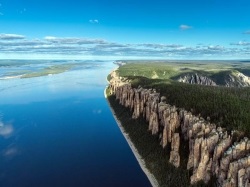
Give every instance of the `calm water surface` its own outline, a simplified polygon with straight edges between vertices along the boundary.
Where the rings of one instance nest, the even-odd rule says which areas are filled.
[[[103,94],[104,89],[106,85],[106,76],[115,66],[110,62],[97,62],[101,65],[84,68],[76,68],[75,70],[56,75],[26,79],[16,79],[0,80],[0,187],[88,187],[113,186],[117,187],[150,186],[149,181],[140,168],[130,149],[115,122]],[[14,66],[15,70],[18,70],[19,66]],[[23,70],[23,65],[19,68]]]

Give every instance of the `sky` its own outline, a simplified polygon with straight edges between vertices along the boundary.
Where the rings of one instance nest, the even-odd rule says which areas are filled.
[[[0,0],[0,59],[19,59],[46,58],[59,59],[63,58],[76,59],[250,59],[250,0],[244,0],[149,0],[65,0],[61,1],[55,0]]]

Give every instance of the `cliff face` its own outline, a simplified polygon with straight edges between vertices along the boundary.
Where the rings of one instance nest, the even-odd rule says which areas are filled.
[[[249,87],[250,85],[250,77],[247,76],[242,73],[238,72],[237,73],[229,74],[225,81],[225,85],[228,87]]]
[[[178,78],[177,81],[180,82],[192,84],[196,84],[212,86],[220,85],[228,87],[249,87],[250,85],[250,77],[247,76],[242,73],[238,72],[234,72],[234,73],[231,72],[224,76],[220,77],[220,81],[218,83],[218,79],[217,81],[211,80],[213,79],[208,76],[205,76],[200,74],[194,73],[196,74],[187,74]]]
[[[233,142],[232,138],[233,132],[229,133],[220,127],[218,127],[214,124],[212,124],[200,117],[195,116],[191,113],[182,109],[177,108],[166,103],[166,97],[162,96],[153,89],[132,88],[129,82],[125,82],[114,73],[110,74],[112,78],[109,85],[111,93],[115,95],[120,104],[131,109],[133,112],[132,118],[136,119],[141,116],[145,118],[148,123],[148,130],[153,134],[151,135],[159,136],[159,143],[164,149],[167,145],[171,145],[170,157],[169,162],[173,164],[175,167],[179,167],[181,158],[179,152],[182,147],[181,140],[182,139],[188,142],[189,148],[188,162],[186,168],[193,172],[190,178],[191,185],[201,180],[202,180],[206,183],[210,180],[212,176],[216,177],[219,186],[229,187],[244,186],[250,186],[250,140],[245,138],[238,142]]]
[[[197,84],[204,85],[215,86],[217,85],[213,80],[208,77],[201,75],[200,75],[196,73],[197,74],[191,74],[190,76],[190,74],[183,76],[178,79],[178,82],[180,82],[192,84]]]

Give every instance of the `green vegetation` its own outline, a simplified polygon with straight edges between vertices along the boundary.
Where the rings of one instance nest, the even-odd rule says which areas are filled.
[[[178,72],[177,69],[172,67],[171,64],[159,63],[153,64],[155,63],[132,63],[120,67],[118,70],[120,76],[124,77],[131,76],[143,76],[149,78],[155,78],[168,79],[172,77],[173,76],[177,75]]]
[[[110,81],[111,79],[111,77],[110,73],[107,77],[107,80]]]
[[[17,72],[15,71],[11,71],[4,74],[4,76],[20,76],[24,74],[30,73],[30,71],[28,70],[21,70]]]
[[[74,67],[74,64],[63,64],[61,65],[56,65],[48,67],[36,72],[33,72],[22,75],[21,78],[29,78],[36,77],[45,76],[49,75],[62,73],[69,70]]]
[[[213,62],[197,62],[189,61],[177,62],[147,62],[143,61],[137,62],[128,61],[126,65],[120,67],[117,71],[122,78],[130,80],[132,87],[137,88],[140,86],[144,88],[152,88],[167,98],[167,103],[189,111],[229,130],[237,130],[237,135],[233,137],[235,142],[244,136],[250,136],[250,87],[241,88],[217,86],[209,86],[181,83],[176,80],[181,76],[191,73],[196,73],[210,77],[214,81],[222,85],[229,74],[233,76],[237,73],[240,72],[248,76],[250,75],[250,62],[220,62],[220,64]],[[108,95],[108,99],[110,104],[125,130],[128,134],[140,154],[145,161],[147,168],[153,173],[160,185],[165,187],[184,186],[190,186],[190,176],[192,172],[186,169],[188,158],[188,142],[181,139],[182,148],[180,152],[181,161],[180,168],[176,168],[168,163],[170,152],[170,144],[164,150],[160,145],[158,136],[152,136],[148,129],[148,124],[145,119],[141,118],[135,120],[131,118],[132,113],[127,107],[120,105],[113,95]],[[207,185],[201,181],[192,186],[216,186],[216,179],[213,177]]]
[[[217,87],[196,85],[174,82],[172,80],[171,84],[163,82],[165,80],[156,80],[148,79],[144,77],[130,77],[132,81],[132,86],[137,87],[140,85],[146,88],[154,88],[163,95],[167,97],[167,103],[174,105],[180,108],[183,108],[191,112],[196,115],[201,115],[204,119],[210,118],[211,122],[215,123],[230,130],[237,130],[245,132],[245,135],[250,135],[250,115],[249,111],[250,107],[250,88],[239,88]]]
[[[136,88],[140,85],[145,88],[154,88],[163,95],[167,97],[167,102],[180,108],[183,108],[191,112],[196,115],[200,115],[205,119],[209,118],[213,123],[215,123],[230,130],[238,130],[243,132],[243,135],[250,135],[250,115],[249,111],[250,107],[250,87],[240,88],[231,88],[219,86],[206,86],[180,83],[173,80],[179,75],[181,75],[185,72],[196,72],[198,71],[211,77],[218,82],[222,82],[222,81],[228,73],[233,74],[239,70],[246,73],[246,74],[250,72],[250,63],[248,62],[236,63],[224,62],[220,64],[211,62],[207,63],[201,62],[197,63],[191,62],[188,63],[184,61],[175,64],[171,62],[168,63],[164,62],[148,63],[142,62],[136,63],[132,62],[120,67],[118,70],[119,75],[131,80],[132,86]],[[162,75],[156,79],[152,78],[152,72],[157,72],[158,75]],[[169,75],[163,75],[164,70],[166,72],[170,72]]]
[[[131,118],[132,114],[128,109],[122,106],[116,101],[114,96],[107,97],[108,98],[112,108],[113,108],[117,117],[121,122],[126,132],[128,133],[131,140],[133,142],[142,158],[145,160],[146,166],[149,170],[154,172],[154,175],[159,182],[160,186],[164,186],[164,183],[169,183],[168,187],[169,186],[185,186],[184,184],[188,183],[189,179],[188,178],[188,172],[183,173],[181,170],[179,171],[170,164],[168,164],[169,156],[168,151],[163,149],[159,144],[158,137],[151,135],[147,130],[148,127],[146,122],[141,118],[134,120]],[[168,175],[167,170],[168,166],[170,171],[176,170],[174,176],[173,173],[175,172],[169,172],[170,176],[169,177],[169,181],[166,181],[166,176]],[[182,185],[179,183],[183,181]]]
[[[134,76],[140,76],[152,79],[176,80],[180,77],[188,74],[192,74],[196,73],[211,78],[212,80],[220,85],[225,85],[225,79],[228,74],[233,75],[237,72],[244,73],[246,75],[250,75],[250,62],[226,61],[218,61],[220,62],[214,61],[124,61],[128,64],[121,66],[118,70],[119,75],[123,77]]]
[[[187,110],[229,130],[238,130],[237,136],[234,137],[235,141],[243,136],[250,136],[250,87],[241,88],[217,86],[209,86],[181,83],[176,80],[181,76],[197,73],[206,76],[221,85],[225,84],[225,79],[240,72],[246,75],[250,74],[250,62],[220,62],[220,65],[216,62],[195,62],[191,61],[175,62],[147,62],[143,61],[137,62],[128,61],[126,65],[120,67],[117,71],[119,75],[125,79],[130,80],[132,87],[137,88],[141,86],[144,88],[152,88],[167,98],[167,103],[174,105],[179,108],[183,108]],[[114,96],[110,95],[108,97],[111,106],[114,110],[116,115],[121,122],[125,130],[129,135],[132,141],[136,147],[139,153],[145,161],[147,167],[154,175],[161,186],[190,186],[190,174],[193,172],[186,170],[188,150],[188,142],[181,139],[182,150],[180,150],[181,164],[180,168],[176,168],[168,163],[170,152],[170,145],[164,149],[160,146],[159,137],[151,135],[148,131],[148,124],[142,117],[135,120],[131,118],[132,114],[129,109],[121,105],[116,101]],[[192,186],[216,186],[216,179],[213,177],[207,185],[201,181]]]
[[[147,168],[152,172],[161,187],[169,187],[192,186],[189,184],[191,171],[186,170],[188,147],[187,142],[181,142],[186,146],[182,149],[180,153],[181,159],[181,168],[176,168],[169,163],[170,147],[163,149],[160,145],[158,136],[152,136],[148,129],[148,123],[142,118],[137,119],[135,120],[131,118],[132,112],[127,108],[119,104],[119,103],[115,98],[115,96],[109,95],[108,99],[111,106],[114,109],[116,117],[120,120],[123,127],[128,134],[131,140],[137,149],[139,153],[144,160]],[[213,186],[213,179],[209,184],[205,185],[204,183],[200,182],[193,186],[201,187],[202,186]]]

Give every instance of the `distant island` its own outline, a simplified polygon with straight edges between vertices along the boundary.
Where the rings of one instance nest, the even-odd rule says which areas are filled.
[[[248,138],[250,134],[250,61],[118,61],[119,68],[111,72],[107,77],[109,84],[105,91],[106,96],[115,117],[125,137],[133,151],[142,168],[150,180],[153,186],[167,186],[171,187],[190,186],[220,186],[227,187],[250,186],[250,142]]]
[[[99,66],[99,63],[94,64],[93,65],[91,61],[81,60],[73,60],[69,62],[64,60],[51,60],[53,61],[45,60],[37,60],[39,61],[33,60],[0,60],[0,68],[11,68],[16,66],[17,67],[23,67],[18,69],[16,69],[6,72],[2,73],[0,76],[0,80],[9,79],[22,79],[38,77],[46,76],[50,76],[63,73],[69,71],[83,69],[88,69]]]

